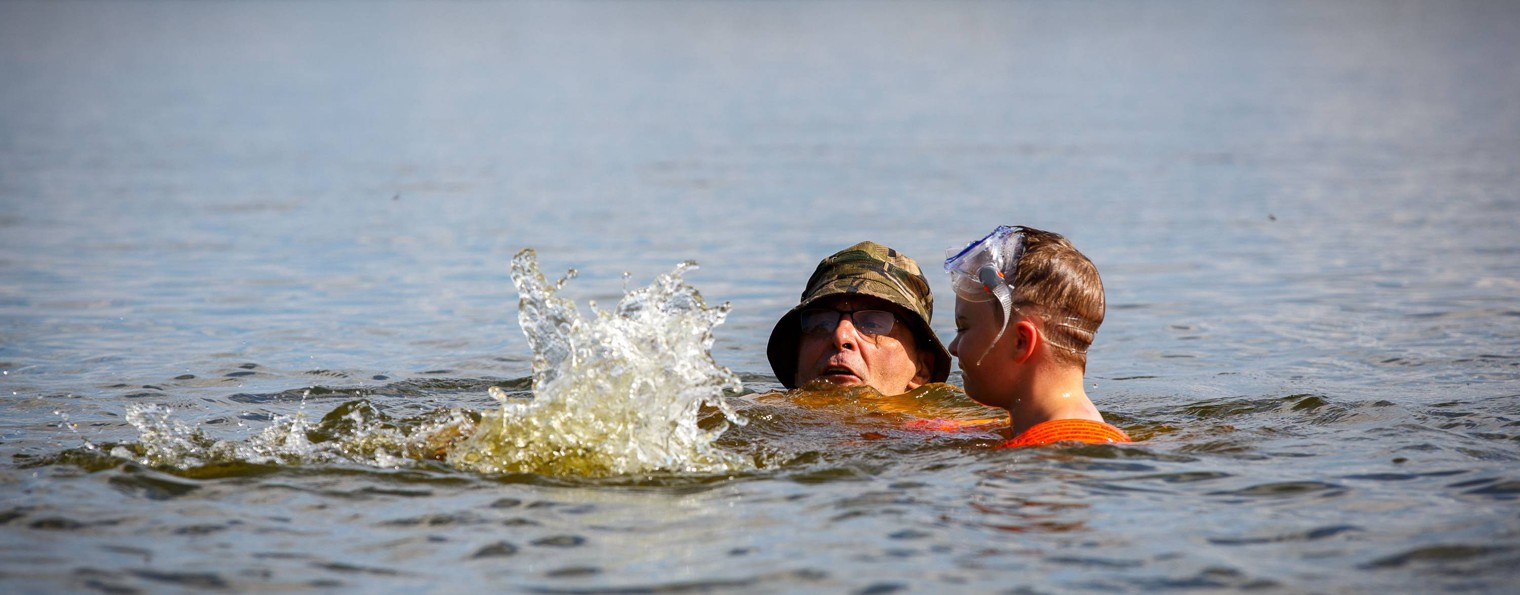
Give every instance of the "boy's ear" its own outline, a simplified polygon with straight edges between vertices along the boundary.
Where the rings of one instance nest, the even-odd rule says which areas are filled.
[[[1035,353],[1043,339],[1037,326],[1031,321],[1027,319],[1023,319],[1012,325],[1009,331],[1015,334],[1017,338],[1012,356],[1015,362],[1022,364],[1027,362]]]

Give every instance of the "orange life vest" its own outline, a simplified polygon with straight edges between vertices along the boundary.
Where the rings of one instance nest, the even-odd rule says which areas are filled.
[[[1082,419],[1058,419],[1039,423],[1012,439],[1001,444],[999,448],[1008,448],[1038,446],[1065,441],[1073,441],[1092,444],[1125,443],[1133,441],[1120,429],[1106,423]]]

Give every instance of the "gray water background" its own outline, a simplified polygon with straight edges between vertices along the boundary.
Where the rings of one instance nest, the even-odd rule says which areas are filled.
[[[1520,347],[1520,5],[1468,2],[552,3],[346,3],[0,2],[0,510],[0,582],[18,591],[208,588],[635,590],[1068,590],[1507,591],[1516,582]],[[537,248],[546,272],[580,269],[566,295],[603,304],[688,258],[703,267],[687,277],[710,301],[734,304],[714,354],[758,392],[775,389],[762,345],[820,257],[868,238],[917,256],[941,295],[934,327],[951,336],[947,283],[933,272],[945,249],[979,237],[1001,222],[1066,233],[1103,271],[1111,309],[1089,360],[1090,394],[1111,419],[1151,438],[1134,449],[1047,454],[890,444],[879,456],[856,452],[741,478],[660,485],[485,478],[459,472],[308,468],[232,479],[190,480],[135,466],[88,473],[66,464],[25,465],[82,444],[136,439],[121,415],[133,403],[173,406],[181,419],[233,437],[301,406],[288,395],[313,386],[370,391],[408,406],[490,406],[484,385],[528,375],[529,348],[518,327],[507,262],[520,247]]]

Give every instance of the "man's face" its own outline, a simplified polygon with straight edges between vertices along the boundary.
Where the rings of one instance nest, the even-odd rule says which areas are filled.
[[[920,354],[910,326],[899,319],[892,319],[890,333],[871,334],[881,329],[881,316],[867,313],[850,314],[862,310],[893,310],[884,300],[863,296],[839,296],[816,303],[810,309],[826,311],[803,316],[804,326],[800,341],[795,382],[798,387],[819,379],[841,386],[869,385],[885,395],[902,394],[927,382],[930,363]],[[824,324],[808,327],[808,318]]]

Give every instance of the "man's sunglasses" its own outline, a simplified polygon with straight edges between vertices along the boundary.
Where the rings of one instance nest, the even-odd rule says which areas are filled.
[[[863,335],[874,336],[889,334],[893,329],[896,317],[892,312],[881,310],[868,310],[843,311],[817,308],[804,310],[800,314],[801,331],[806,334],[832,334],[842,319],[848,315],[857,331]]]

